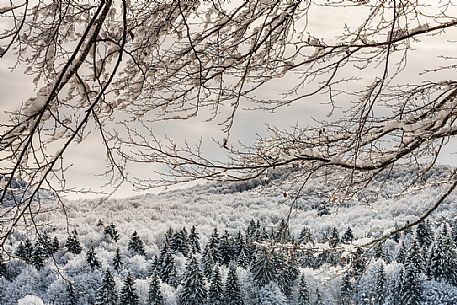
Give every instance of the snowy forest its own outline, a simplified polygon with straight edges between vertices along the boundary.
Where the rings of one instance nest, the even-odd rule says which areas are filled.
[[[0,305],[240,305],[457,305],[457,164],[455,160],[457,128],[456,34],[457,6],[450,0],[423,1],[405,0],[0,0],[0,244]]]
[[[0,304],[90,305],[94,304],[165,305],[212,304],[293,305],[373,304],[380,305],[429,305],[455,304],[457,300],[457,214],[449,203],[441,207],[428,220],[399,231],[400,226],[407,226],[425,212],[410,206],[412,202],[427,209],[426,203],[443,189],[441,185],[425,186],[399,199],[395,195],[415,177],[415,171],[406,167],[402,172],[391,173],[389,179],[380,179],[386,190],[375,199],[369,194],[338,208],[320,195],[326,187],[332,188],[334,181],[312,180],[304,191],[303,198],[288,221],[284,219],[290,208],[282,193],[278,194],[276,180],[285,179],[279,174],[264,186],[257,181],[198,185],[194,187],[160,194],[113,200],[102,205],[96,200],[80,200],[67,203],[68,224],[62,214],[41,216],[49,225],[37,234],[33,231],[17,230],[8,241],[8,256],[2,256]],[[447,168],[437,168],[432,171],[435,178],[445,177]],[[49,208],[56,204],[49,198]],[[361,207],[369,198],[372,203]]]

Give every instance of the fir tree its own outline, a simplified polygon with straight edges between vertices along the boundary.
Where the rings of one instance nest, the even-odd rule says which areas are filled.
[[[238,266],[243,268],[247,268],[249,266],[250,262],[250,261],[246,254],[245,248],[242,248],[240,254],[239,252],[238,257],[236,261]]]
[[[31,262],[34,267],[39,270],[45,266],[44,259],[45,261],[45,255],[44,251],[42,247],[39,243],[37,243],[33,251],[32,257],[32,261]]]
[[[177,278],[177,274],[175,261],[171,253],[167,252],[160,267],[159,274],[162,281],[174,287],[176,287],[178,283]]]
[[[378,259],[382,259],[385,262],[390,262],[390,260],[383,246],[383,242],[377,242],[374,247],[374,258]]]
[[[337,229],[334,226],[331,231],[328,239],[329,245],[329,246],[333,248],[337,246],[338,245],[340,241],[339,237],[339,233]]]
[[[198,266],[197,261],[195,257],[191,257],[188,262],[185,271],[182,289],[179,294],[179,305],[201,305],[206,303],[207,296],[207,292],[204,284],[203,275]]]
[[[0,253],[0,277],[5,277],[7,274],[7,268],[3,257],[3,253],[1,251]]]
[[[416,230],[416,239],[420,247],[430,247],[433,241],[432,228],[431,230],[430,224],[428,220],[421,222],[417,225]]]
[[[354,239],[353,232],[352,234],[352,230],[349,226],[343,235],[342,234],[341,241],[342,243],[347,244],[351,243]]]
[[[93,244],[92,244],[86,254],[86,260],[89,265],[93,271],[95,268],[99,268],[101,267],[100,263],[97,258],[96,255]]]
[[[431,249],[430,254],[427,272],[431,277],[439,281],[444,281],[450,283],[448,284],[457,285],[457,277],[456,273],[457,267],[457,259],[455,249],[455,245],[451,237],[447,224],[445,222],[435,238],[435,241]]]
[[[115,281],[109,269],[107,269],[101,285],[99,289],[97,290],[96,301],[95,305],[117,305],[118,303],[118,298]]]
[[[139,297],[136,292],[136,290],[134,286],[135,283],[133,278],[130,273],[129,273],[124,282],[124,284],[121,291],[120,298],[120,304],[125,305],[139,305]]]
[[[29,239],[27,239],[25,243],[21,242],[20,243],[15,253],[16,255],[27,263],[30,264],[32,263],[33,251],[33,246]]]
[[[387,286],[386,277],[384,270],[384,265],[382,261],[381,261],[378,268],[376,280],[375,293],[375,305],[382,305],[385,303],[386,297],[386,290]]]
[[[404,263],[406,257],[405,250],[403,242],[400,242],[398,245],[398,249],[396,257],[396,262],[400,263]]]
[[[310,294],[309,290],[308,285],[303,275],[302,274],[298,288],[297,305],[311,305],[310,300]]]
[[[148,297],[148,305],[162,305],[164,304],[164,300],[160,287],[160,280],[156,272],[151,276],[151,280],[149,284]]]
[[[72,283],[69,283],[66,287],[66,293],[65,304],[68,305],[77,305],[78,303],[77,294]]]
[[[226,305],[223,301],[223,291],[222,282],[219,270],[220,269],[216,266],[213,271],[211,281],[209,286],[208,295],[208,305]]]
[[[75,254],[79,254],[83,251],[82,250],[78,237],[77,231],[75,230],[74,230],[71,235],[69,235],[66,241],[65,245],[70,252]]]
[[[201,249],[199,239],[200,239],[199,236],[198,232],[196,231],[196,227],[193,225],[191,229],[191,231],[188,238],[189,240],[189,245],[193,254],[200,253],[201,251]]]
[[[235,264],[230,264],[229,270],[226,281],[224,287],[223,294],[223,298],[224,302],[221,304],[228,305],[244,305],[244,301],[241,292],[241,290],[237,274],[236,273],[236,268]]]
[[[324,305],[323,302],[321,294],[318,288],[316,290],[316,296],[315,305]]]
[[[214,228],[213,231],[212,235],[210,237],[208,244],[209,254],[212,255],[213,261],[216,263],[220,263],[221,261],[221,255],[219,251],[220,247],[219,248],[219,243],[220,239],[217,228]]]
[[[397,274],[395,275],[396,277],[392,280],[393,284],[390,288],[388,298],[390,302],[388,303],[391,304],[397,304],[402,305],[401,300],[402,302],[402,296],[404,277],[404,270],[402,266],[400,265],[401,266]]]
[[[270,283],[274,278],[275,271],[274,271],[272,259],[272,254],[264,248],[258,251],[254,261],[251,267],[251,273],[253,274],[253,278],[255,283],[258,287],[262,287]]]
[[[343,277],[340,288],[341,299],[340,300],[341,305],[350,305],[351,303],[352,296],[353,292],[353,287],[351,283],[351,278],[348,272]]]
[[[51,239],[50,238],[46,232],[42,232],[44,233],[39,234],[38,239],[38,245],[41,246],[43,253],[44,256],[47,257],[51,256],[54,253]]]
[[[279,225],[278,230],[276,236],[276,240],[280,242],[286,242],[290,240],[290,232],[288,223],[283,219],[282,219]]]
[[[140,255],[145,256],[145,252],[144,245],[143,241],[140,239],[136,231],[135,230],[128,244],[128,250],[135,254],[139,254]]]
[[[53,238],[52,245],[52,252],[53,254],[58,252],[60,248],[60,244],[59,240],[56,236]]]
[[[237,259],[241,252],[244,250],[246,242],[244,237],[240,230],[239,232],[238,230],[237,236],[234,239],[232,248],[233,254],[236,258]]]
[[[220,264],[223,265],[228,266],[233,257],[232,246],[233,242],[231,237],[228,232],[229,231],[225,231],[221,238],[219,242],[218,251],[220,255]]]
[[[356,278],[362,275],[365,269],[366,265],[366,260],[364,256],[363,250],[361,248],[357,248],[356,252],[357,253],[353,254],[352,263],[352,273]]]
[[[417,305],[421,304],[421,300],[422,292],[420,274],[420,263],[418,259],[419,253],[419,249],[416,241],[413,240],[406,259],[405,262],[405,270],[404,277],[402,285],[402,295],[401,299],[402,305]]]
[[[302,244],[313,243],[314,243],[314,239],[309,227],[305,226],[304,226],[301,231],[298,238],[298,242]]]
[[[121,270],[123,263],[122,264],[122,259],[120,255],[120,251],[118,247],[116,250],[116,253],[113,259],[113,267],[115,271],[119,272]]]
[[[104,228],[104,234],[109,237],[116,242],[118,241],[119,237],[118,233],[114,224],[110,224]]]
[[[256,223],[254,220],[255,219],[251,219],[247,228],[246,229],[246,234],[245,234],[247,238],[254,239],[256,235],[257,228]]]
[[[292,299],[292,289],[294,285],[295,280],[297,279],[299,274],[298,263],[294,254],[287,257],[278,251],[273,254],[274,260],[273,259],[274,265],[274,269],[276,272],[275,280],[281,290],[287,298]]]
[[[216,265],[217,265],[213,257],[211,248],[207,245],[206,245],[202,255],[202,263],[203,271],[204,275],[208,278],[212,278],[212,273]]]

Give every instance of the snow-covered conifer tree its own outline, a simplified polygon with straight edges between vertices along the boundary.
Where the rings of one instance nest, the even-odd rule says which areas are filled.
[[[199,267],[197,261],[195,257],[191,257],[187,263],[181,290],[180,290],[178,298],[178,305],[201,305],[206,303],[207,297],[207,292],[204,280],[203,275]]]
[[[219,269],[220,268],[216,266],[213,271],[208,291],[208,305],[223,305],[225,304],[223,298],[223,290],[222,281]]]
[[[148,295],[148,305],[163,305],[164,303],[164,299],[161,290],[161,285],[160,280],[157,274],[157,273],[154,272],[151,277],[149,284]]]
[[[120,295],[120,304],[125,305],[139,305],[139,296],[137,295],[135,287],[134,288],[135,283],[134,279],[130,273],[129,273],[124,282]]]
[[[135,254],[143,255],[144,257],[145,253],[144,244],[143,242],[138,235],[139,234],[135,231],[134,231],[128,244],[128,250]]]
[[[234,263],[230,264],[230,265],[228,274],[225,283],[223,291],[223,302],[220,304],[229,305],[244,305],[245,303],[242,296],[240,284],[238,278],[236,271],[236,265]]]
[[[92,244],[86,254],[86,260],[89,265],[91,268],[93,270],[101,267],[101,265],[98,259],[97,259],[95,250],[93,245]]]
[[[189,239],[189,245],[193,254],[199,253],[201,252],[200,239],[198,232],[196,231],[196,227],[193,225],[190,232],[188,239]]]
[[[113,277],[109,269],[106,270],[106,271],[100,287],[97,291],[96,300],[96,305],[117,305],[118,303],[118,295],[115,282]]]

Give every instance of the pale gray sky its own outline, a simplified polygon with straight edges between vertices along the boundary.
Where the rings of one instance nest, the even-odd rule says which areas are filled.
[[[317,100],[308,100],[283,109],[274,114],[262,112],[254,112],[240,111],[237,115],[231,137],[234,141],[251,142],[255,139],[256,133],[264,134],[266,130],[266,124],[276,125],[283,128],[293,126],[298,122],[302,127],[313,123],[312,118],[324,118],[329,110],[329,106],[320,104]],[[73,146],[67,151],[65,156],[67,163],[74,165],[67,171],[68,187],[99,189],[106,182],[105,178],[96,176],[104,171],[104,158],[103,147],[95,135],[91,135],[82,144]],[[17,109],[29,96],[33,95],[33,86],[30,78],[23,75],[21,68],[11,72],[7,69],[12,65],[11,58],[2,58],[0,62],[0,92],[1,110],[0,119],[5,120],[4,111],[11,111]],[[156,130],[160,133],[179,140],[197,139],[201,137],[209,153],[216,155],[225,151],[211,143],[211,138],[220,139],[225,136],[215,122],[205,123],[198,120],[191,121],[165,122],[155,125]],[[428,38],[416,43],[408,61],[408,69],[402,74],[401,80],[414,82],[420,70],[436,65],[439,59],[434,55],[439,54],[455,56],[455,44],[444,43],[444,37],[438,36]],[[328,12],[325,18],[316,18],[314,26],[324,33],[335,30],[329,25],[329,20],[343,19],[347,21],[353,18],[351,14],[344,16],[340,15],[335,12]],[[457,165],[457,157],[453,154],[457,149],[457,141],[453,140],[444,150],[439,161],[446,164]],[[130,176],[145,177],[150,176],[155,167],[142,164],[130,169]],[[124,186],[114,195],[121,197],[135,195],[129,186]],[[280,91],[281,81],[262,91],[264,96]],[[366,77],[370,76],[368,70]],[[73,198],[78,196],[73,194]],[[287,82],[286,78],[283,82]]]

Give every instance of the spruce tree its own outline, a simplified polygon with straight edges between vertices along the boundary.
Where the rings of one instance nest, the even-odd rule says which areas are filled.
[[[354,239],[354,238],[351,227],[348,227],[344,234],[342,235],[341,240],[342,243],[347,244],[351,243]]]
[[[264,249],[260,249],[257,253],[254,261],[251,267],[251,273],[253,274],[253,278],[255,283],[258,287],[262,287],[270,283],[275,277],[275,273],[272,258],[272,253]]]
[[[115,281],[109,269],[107,269],[101,285],[99,289],[97,290],[96,299],[96,305],[117,305],[118,303],[118,298]]]
[[[374,258],[378,259],[382,259],[385,262],[389,263],[390,261],[390,260],[385,250],[384,249],[383,242],[377,242],[374,247]]]
[[[396,262],[399,263],[405,263],[406,254],[405,252],[405,248],[403,242],[400,242],[397,247],[398,249],[396,257]]]
[[[298,242],[302,244],[313,243],[314,241],[314,240],[313,236],[309,227],[305,226],[304,226],[301,231],[298,238]]]
[[[43,251],[43,255],[46,257],[48,257],[52,255],[54,253],[51,239],[50,238],[46,232],[44,232],[38,235],[38,243],[36,244],[40,245]]]
[[[193,225],[191,229],[191,231],[188,238],[189,240],[189,245],[191,250],[193,254],[200,253],[201,251],[201,249],[199,239],[200,239],[199,236],[198,232],[196,231],[196,227]]]
[[[334,226],[331,231],[328,239],[329,245],[329,246],[333,248],[337,246],[338,245],[340,241],[339,237],[339,233],[337,229]]]
[[[116,253],[113,259],[113,267],[115,271],[119,272],[121,270],[123,263],[122,264],[122,259],[120,255],[120,251],[118,247],[116,250]]]
[[[7,274],[7,268],[3,257],[3,253],[1,251],[0,253],[0,277],[5,277]]]
[[[307,282],[306,281],[304,276],[302,274],[298,288],[297,305],[311,305],[310,300],[310,294]]]
[[[118,241],[119,237],[118,233],[114,224],[110,224],[104,228],[104,234],[109,237],[116,242]]]
[[[58,252],[60,248],[60,244],[59,240],[56,236],[53,238],[52,245],[52,252],[53,254]]]
[[[441,229],[435,237],[435,241],[431,249],[430,254],[428,265],[427,273],[433,278],[438,281],[444,281],[448,283],[453,285],[457,285],[457,259],[455,249],[455,245],[450,235],[449,228],[446,223],[442,225]]]
[[[420,263],[418,259],[420,252],[416,241],[412,240],[410,248],[407,257],[405,261],[405,270],[404,277],[402,285],[402,295],[401,299],[402,305],[417,305],[421,304],[422,295],[420,267]]]
[[[211,235],[208,243],[209,253],[211,256],[212,254],[213,261],[216,263],[221,263],[221,255],[219,251],[220,247],[219,248],[219,243],[220,239],[217,228],[214,228],[213,231],[212,235]]]
[[[145,252],[144,245],[143,241],[139,238],[138,234],[135,230],[128,244],[128,250],[135,254],[139,254],[140,255],[145,256]]]
[[[216,265],[217,265],[213,257],[211,248],[207,245],[206,245],[203,252],[202,257],[202,266],[204,275],[208,278],[212,278],[212,273]]]
[[[233,254],[235,257],[235,259],[238,259],[239,256],[242,251],[244,250],[246,242],[244,237],[240,230],[239,232],[238,230],[237,236],[234,238],[233,242],[233,246],[232,248]]]
[[[417,225],[416,230],[416,238],[418,243],[420,247],[430,247],[433,241],[433,235],[432,230],[430,226],[430,224],[428,220],[421,222]]]
[[[363,250],[361,248],[357,248],[355,253],[353,255],[352,260],[352,264],[351,269],[352,267],[352,273],[356,278],[362,275],[365,269],[366,265],[366,259],[365,259]]]
[[[275,236],[277,241],[282,242],[287,242],[289,241],[291,236],[288,223],[283,219],[282,219],[278,227],[278,230],[276,236]]]
[[[82,250],[78,237],[77,231],[75,230],[74,230],[71,235],[69,235],[66,241],[65,245],[70,252],[75,254],[79,254],[83,251]]]
[[[178,283],[177,278],[177,274],[175,261],[171,253],[167,252],[160,267],[159,274],[162,281],[174,287],[176,287]]]
[[[343,277],[340,288],[340,296],[341,294],[340,303],[342,305],[350,305],[351,303],[353,291],[353,287],[351,281],[351,276],[347,272]]]
[[[148,305],[162,305],[164,304],[164,300],[160,287],[161,286],[159,277],[155,271],[151,277],[151,280],[149,284],[148,297]]]
[[[72,283],[69,282],[67,286],[66,287],[66,292],[65,305],[77,305],[78,303],[77,294]]]
[[[45,254],[41,244],[37,243],[34,248],[32,256],[32,260],[31,262],[34,267],[39,270],[45,266],[44,259],[45,261]]]
[[[223,305],[225,304],[223,300],[223,289],[221,277],[220,272],[218,267],[216,266],[213,270],[208,292],[208,305]]]
[[[389,304],[397,304],[402,305],[401,300],[402,302],[402,296],[404,277],[404,268],[400,265],[401,266],[398,272],[395,276],[396,276],[392,281],[393,285],[390,287],[388,296]]]
[[[179,294],[179,305],[201,305],[206,303],[207,293],[202,273],[198,266],[197,261],[195,257],[191,257],[188,261],[185,272],[184,276],[182,289]]]
[[[21,242],[20,243],[15,253],[16,255],[27,263],[30,264],[32,263],[33,251],[33,246],[29,239],[27,239],[25,243]]]
[[[246,256],[246,252],[245,248],[242,248],[240,252],[236,261],[238,266],[243,268],[247,268],[249,266],[250,262],[250,261],[247,255]]]
[[[220,239],[218,249],[219,247],[218,251],[220,255],[220,264],[222,265],[229,266],[230,261],[234,258],[233,257],[232,246],[233,242],[231,237],[227,230],[226,230]]]
[[[88,264],[89,264],[92,270],[102,267],[96,256],[95,250],[93,245],[92,244],[86,254],[86,260]]]
[[[121,291],[120,298],[120,304],[125,305],[139,305],[139,297],[136,292],[136,290],[134,286],[135,283],[133,278],[130,273],[129,273],[124,282],[124,284]]]
[[[382,305],[385,303],[386,297],[386,293],[387,285],[386,276],[384,270],[384,265],[382,261],[381,261],[378,268],[376,280],[375,293],[375,305]]]
[[[223,298],[224,302],[221,304],[228,305],[244,305],[244,301],[242,295],[238,277],[236,273],[236,265],[231,263],[223,291]]]

